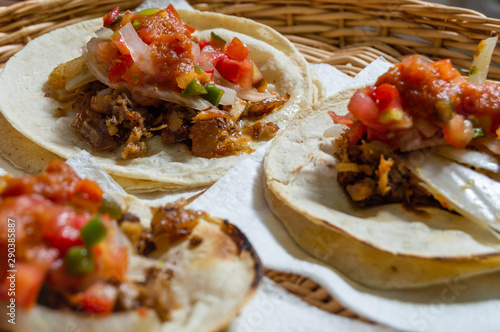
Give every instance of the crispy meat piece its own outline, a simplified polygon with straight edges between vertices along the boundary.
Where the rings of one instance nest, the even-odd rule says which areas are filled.
[[[77,113],[72,122],[72,127],[75,128],[80,135],[89,145],[93,149],[98,152],[109,151],[113,151],[117,146],[115,139],[110,135],[109,135],[106,123],[104,119],[95,115],[93,112],[85,110],[84,111]]]
[[[238,99],[234,107],[213,108],[208,110],[198,111],[177,104],[166,102],[158,102],[151,103],[149,99],[140,98],[130,95],[125,89],[110,89],[98,82],[93,82],[83,87],[76,93],[77,97],[73,106],[78,112],[73,122],[73,126],[84,140],[96,151],[112,151],[125,144],[120,156],[124,159],[136,158],[146,154],[147,150],[145,139],[159,134],[164,144],[184,143],[190,148],[194,156],[209,158],[225,156],[242,152],[249,153],[253,151],[248,145],[249,140],[267,140],[273,137],[278,130],[277,126],[270,122],[257,121],[251,128],[246,130],[247,138],[241,132],[237,122],[240,118],[246,117],[257,118],[265,116],[283,104],[288,98],[274,97],[258,102],[250,102]]]
[[[194,156],[202,157],[207,158],[211,158],[215,156],[215,150],[217,145],[219,132],[218,121],[217,119],[212,119],[210,120],[204,120],[196,122],[191,128],[189,136],[192,142],[191,150]]]
[[[151,240],[165,244],[173,243],[190,235],[195,226],[198,224],[198,218],[201,216],[202,212],[192,210],[188,210],[176,205],[172,204],[158,209],[155,211],[151,222]]]
[[[271,122],[266,123],[262,121],[258,121],[251,125],[250,132],[250,136],[255,140],[269,140],[274,137],[279,129],[279,127],[275,124]]]
[[[121,154],[121,157],[124,159],[135,158],[145,154],[146,152],[146,143],[141,140],[143,133],[141,127],[137,126],[132,129],[132,130],[129,136],[124,149]]]
[[[268,98],[261,101],[255,102],[247,102],[247,106],[245,110],[241,116],[243,118],[258,118],[266,115],[272,112],[277,108],[283,105],[289,98],[289,95],[285,98],[278,96]]]

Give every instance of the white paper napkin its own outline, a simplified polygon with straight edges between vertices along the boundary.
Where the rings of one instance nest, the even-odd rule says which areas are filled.
[[[488,275],[463,281],[451,280],[431,288],[403,291],[376,291],[355,284],[330,267],[318,261],[299,248],[268,207],[263,194],[263,171],[262,164],[268,144],[257,151],[230,171],[188,207],[202,209],[220,217],[228,219],[244,232],[255,248],[265,266],[280,271],[296,273],[311,278],[328,290],[333,296],[348,308],[363,316],[395,328],[408,331],[498,331],[500,327],[500,289],[499,274]],[[357,76],[361,79],[347,82],[345,86],[356,86],[371,83],[382,73],[387,70],[388,64],[382,60],[377,60]],[[308,320],[307,315],[295,315],[291,312],[288,319],[299,327]],[[289,331],[285,329],[271,330],[267,331]],[[347,79],[340,74],[339,79]],[[250,331],[262,331],[257,329]]]

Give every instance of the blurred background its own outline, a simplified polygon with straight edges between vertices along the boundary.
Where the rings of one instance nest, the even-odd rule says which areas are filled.
[[[431,2],[443,4],[451,6],[455,6],[472,9],[482,13],[489,17],[500,18],[500,0],[428,0]],[[18,2],[23,0],[0,0],[0,6],[4,6]]]
[[[489,17],[500,18],[500,0],[430,0],[427,2],[431,2],[443,4],[450,6],[455,6],[472,9],[482,13]],[[0,0],[0,6],[4,6],[19,2],[23,0]]]

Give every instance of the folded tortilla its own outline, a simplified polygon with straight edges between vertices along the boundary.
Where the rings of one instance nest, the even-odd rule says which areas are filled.
[[[106,171],[115,176],[138,180],[138,187],[159,189],[197,187],[208,186],[217,180],[229,169],[249,155],[244,153],[220,158],[207,159],[193,156],[184,144],[165,145],[158,136],[147,140],[147,156],[130,160],[121,160],[119,151],[100,153],[94,151],[72,130],[73,111],[62,117],[57,117],[53,110],[63,105],[46,95],[48,77],[51,71],[60,64],[80,56],[82,47],[102,25],[102,19],[97,19],[80,23],[45,34],[29,43],[23,50],[11,58],[0,75],[0,110],[15,130],[44,149],[64,159],[70,158],[81,150],[87,150],[93,155]],[[202,38],[208,38],[210,31],[214,31],[222,37],[229,39],[237,37],[251,48],[250,58],[258,65],[269,83],[274,84],[278,93],[283,96],[290,94],[290,100],[278,110],[266,117],[266,121],[275,122],[282,130],[297,111],[317,99],[322,90],[319,82],[313,79],[313,75],[306,61],[292,43],[271,28],[247,19],[206,12],[178,10],[183,22],[194,27]],[[250,147],[256,149],[266,142],[253,142]]]
[[[438,283],[451,278],[471,276],[500,269],[500,242],[494,235],[461,216],[441,209],[433,208],[420,209],[420,213],[409,211],[400,204],[383,205],[369,208],[356,208],[337,180],[334,138],[322,136],[326,129],[340,136],[346,126],[334,124],[327,112],[333,110],[338,115],[346,114],[348,101],[356,89],[348,89],[300,112],[290,123],[286,130],[276,137],[267,153],[265,164],[266,197],[272,209],[298,244],[313,256],[329,264],[354,281],[374,288],[414,288]]]
[[[6,320],[0,323],[0,327],[21,331],[57,332],[76,331],[111,332],[115,331],[126,332],[146,331],[155,332],[179,332],[220,331],[236,316],[243,306],[254,294],[263,274],[262,265],[256,253],[244,235],[229,222],[204,213],[198,220],[198,224],[187,238],[165,248],[158,247],[150,256],[172,264],[173,274],[170,284],[176,305],[171,312],[171,319],[161,323],[155,312],[151,310],[119,312],[104,316],[83,314],[68,310],[58,310],[39,305],[29,311],[18,309],[18,319],[15,326],[6,326]],[[138,199],[130,195],[113,193],[113,199],[139,218],[143,226],[148,226],[152,217],[151,209]],[[129,263],[129,273],[134,273],[134,264]],[[194,247],[190,240],[194,238],[200,243]]]

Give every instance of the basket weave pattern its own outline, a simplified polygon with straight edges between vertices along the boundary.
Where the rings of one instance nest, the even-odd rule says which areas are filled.
[[[244,17],[269,25],[293,41],[310,63],[329,63],[348,74],[354,75],[377,57],[382,56],[392,63],[397,63],[405,56],[411,54],[421,54],[433,60],[450,58],[453,64],[465,71],[471,66],[472,54],[480,40],[500,33],[500,20],[487,17],[473,10],[436,4],[415,0],[350,0],[304,1],[295,0],[279,1],[230,1],[208,0],[202,1],[194,0],[189,2],[198,10],[207,10]],[[500,50],[495,50],[489,72],[489,79],[500,80]]]
[[[124,1],[114,0],[32,0],[30,1],[19,1],[9,6],[0,7],[0,67],[3,62],[7,61],[9,57],[21,50],[29,41],[38,36],[55,29],[73,24],[82,21],[100,17],[117,6],[123,9],[131,9],[137,7],[143,0],[126,0]]]

